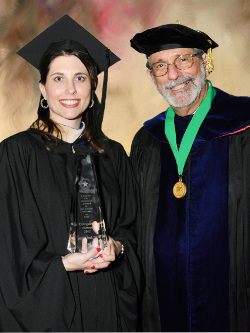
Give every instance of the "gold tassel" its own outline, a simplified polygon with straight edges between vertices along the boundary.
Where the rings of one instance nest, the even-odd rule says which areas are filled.
[[[207,51],[207,60],[206,69],[208,73],[209,74],[213,72],[214,68],[214,63],[212,55],[212,50],[210,47]]]

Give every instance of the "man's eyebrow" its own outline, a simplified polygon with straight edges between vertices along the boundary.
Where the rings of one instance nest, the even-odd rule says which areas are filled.
[[[163,62],[166,62],[166,60],[162,59],[158,59],[157,61],[152,64],[152,65]]]
[[[164,63],[165,62],[166,64],[166,59],[160,59],[162,58],[158,59],[156,62],[155,61],[152,65],[154,64],[163,62]],[[183,55],[186,55],[184,54],[177,54],[173,56],[174,60],[179,57]]]

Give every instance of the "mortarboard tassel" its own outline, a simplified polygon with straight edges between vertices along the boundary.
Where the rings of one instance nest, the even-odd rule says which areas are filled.
[[[109,49],[106,49],[106,63],[104,71],[103,87],[102,90],[102,98],[101,103],[99,116],[98,118],[100,126],[101,127],[102,125],[104,114],[105,105],[106,101],[107,86],[108,78],[108,69],[110,65],[110,62]]]

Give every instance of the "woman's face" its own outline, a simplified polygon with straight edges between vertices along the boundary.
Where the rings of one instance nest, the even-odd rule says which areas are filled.
[[[59,56],[51,62],[45,85],[40,82],[40,87],[41,93],[48,103],[50,112],[50,117],[53,121],[76,128],[79,128],[81,122],[82,114],[87,108],[90,103],[91,95],[91,79],[85,66],[75,55],[66,55],[64,56]]]

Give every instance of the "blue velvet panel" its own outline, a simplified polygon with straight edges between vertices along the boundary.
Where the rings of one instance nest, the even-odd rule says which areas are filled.
[[[176,199],[172,194],[173,185],[178,179],[176,164],[169,146],[166,142],[161,145],[161,170],[159,203],[157,220],[155,228],[154,249],[159,303],[162,331],[229,331],[229,264],[228,241],[228,136],[215,140],[194,144],[191,155],[190,167],[185,166],[184,175],[184,180],[188,186],[187,195],[182,199]]]

